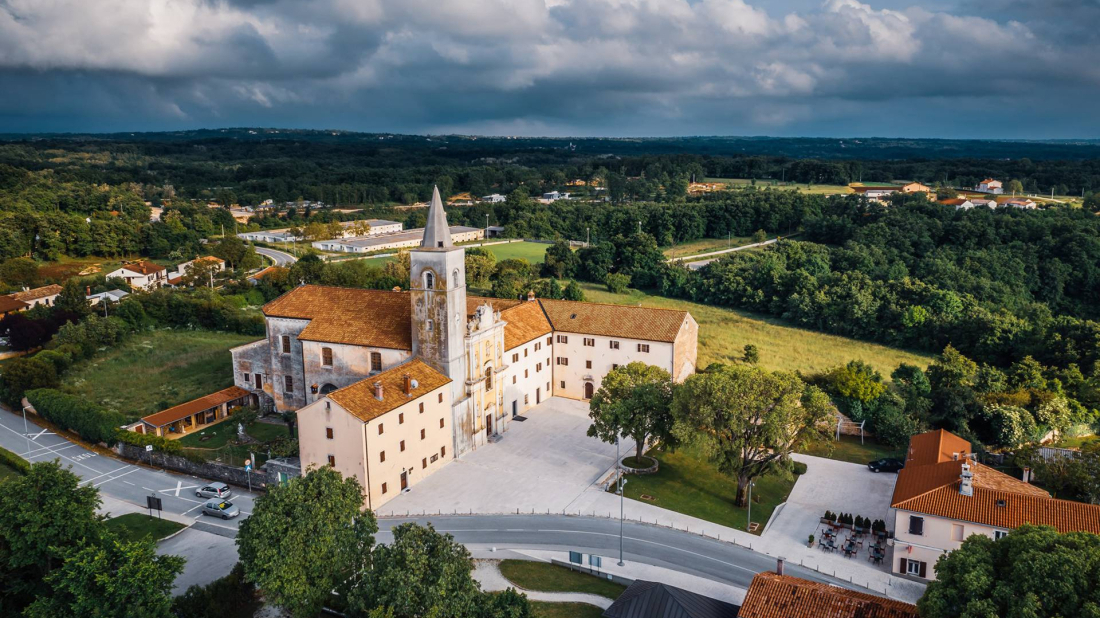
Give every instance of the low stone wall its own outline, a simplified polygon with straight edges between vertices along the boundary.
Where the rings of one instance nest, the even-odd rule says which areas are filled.
[[[145,451],[143,447],[120,443],[114,447],[115,452],[122,458],[147,464],[155,467],[182,473],[213,481],[218,481],[244,488],[249,487],[249,474],[244,469],[215,462],[196,462],[182,456],[156,451]],[[253,470],[250,476],[252,489],[257,490],[265,488],[269,480],[264,472]]]
[[[645,468],[633,468],[622,464],[621,468],[624,474],[647,475],[651,475],[657,473],[659,468],[659,462],[656,458],[647,456],[642,457],[652,460],[653,464]]]

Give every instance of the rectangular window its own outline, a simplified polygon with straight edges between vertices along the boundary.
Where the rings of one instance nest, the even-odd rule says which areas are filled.
[[[557,357],[557,365],[567,366],[568,364],[568,358],[564,357]]]
[[[442,392],[438,394],[438,403],[443,403],[443,394]]]
[[[548,346],[552,344],[552,339],[551,337],[547,337],[546,343]]]
[[[524,404],[525,406],[529,404],[529,397],[526,393],[524,396]]]
[[[425,429],[421,429],[420,432],[420,438],[421,440],[425,439]]]
[[[513,385],[517,383],[517,378],[516,376],[512,376],[512,383]]]
[[[1005,537],[1009,534],[1007,531],[1001,530],[995,530],[994,533],[994,538],[995,540],[999,540]]]
[[[333,366],[333,356],[331,348],[326,347],[322,349],[322,364],[325,366]]]
[[[243,373],[244,378],[243,378],[245,382],[250,382],[251,380],[251,374],[247,372]]]
[[[441,457],[445,457],[446,453],[446,447],[444,446],[442,447],[441,448],[440,455]]]
[[[529,370],[527,369],[524,370],[524,375],[525,379],[529,377]]]
[[[518,362],[519,358],[519,354],[517,353],[513,353],[512,357],[512,361],[513,363]]]
[[[399,413],[399,424],[403,424],[404,422],[404,417],[403,413]]]
[[[380,462],[385,462],[386,458],[385,451],[380,451]]]
[[[433,454],[432,456],[431,454],[430,460],[433,464],[434,463],[438,460],[439,456],[435,454]]]
[[[284,392],[289,394],[294,392],[293,385],[293,380],[291,375],[285,375],[284,378]]]
[[[387,483],[382,483],[381,488],[381,493],[383,494],[387,493]]]
[[[536,370],[537,372],[541,371],[542,367],[542,363],[541,362],[536,364]]]
[[[421,415],[424,411],[424,404],[425,403],[421,402],[419,404],[419,413],[421,413]]]
[[[908,530],[910,534],[919,535],[923,535],[924,517],[910,516],[909,521],[909,526]]]
[[[427,466],[427,462],[428,464],[427,458],[422,458],[422,469],[425,469]]]
[[[616,350],[620,349],[620,342],[615,340],[613,340],[609,342],[610,346],[610,349]]]
[[[524,358],[526,358],[528,355],[528,349],[525,348],[523,351]]]
[[[952,524],[952,535],[951,537],[953,541],[960,542],[964,540],[964,526],[959,524]]]
[[[595,345],[595,339],[593,338],[584,338],[583,343],[584,346],[589,347],[594,347]]]
[[[281,340],[282,354],[290,354],[291,352],[290,338],[287,334],[286,335],[281,336]]]
[[[919,577],[923,577],[926,571],[924,562],[913,560],[907,560],[906,569],[906,574]]]
[[[643,353],[648,353],[649,351],[649,344],[638,344],[637,347],[637,351]]]
[[[402,452],[406,451],[405,450],[405,442],[403,439],[399,444],[399,450]]]
[[[332,440],[334,437],[333,429],[331,427],[327,427],[326,430],[326,438]]]
[[[370,371],[382,371],[382,360],[380,352],[372,352],[370,355]]]
[[[255,384],[255,388],[258,389],[262,389],[262,377],[260,373],[256,373],[255,375],[254,373]]]
[[[592,361],[588,360],[587,362],[586,360],[586,369],[591,369],[592,367]]]
[[[335,456],[333,455],[328,455],[328,465],[331,467],[335,467]]]
[[[566,388],[565,383],[565,381],[560,381],[560,387],[561,389],[565,389]]]
[[[442,418],[440,418],[439,422],[439,426],[440,428],[444,428],[444,419]]]
[[[383,434],[384,430],[384,425],[383,423],[379,423],[378,428],[378,434],[381,435]]]

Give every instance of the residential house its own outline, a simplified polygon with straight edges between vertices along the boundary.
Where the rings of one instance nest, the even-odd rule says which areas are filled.
[[[543,193],[541,199],[538,201],[545,203],[552,203],[559,200],[564,199],[569,199],[570,195],[569,193],[563,193],[556,191],[549,192]]]
[[[984,207],[994,209],[999,205],[995,199],[989,199],[972,197],[968,200],[976,207]]]
[[[181,284],[183,279],[196,264],[210,264],[214,265],[214,271],[219,273],[224,271],[226,265],[225,261],[214,256],[203,256],[190,261],[185,262],[178,265],[176,272],[170,274],[166,284],[176,286]]]
[[[982,192],[996,194],[1003,194],[1003,182],[993,179],[985,179],[979,183],[975,190]]]
[[[120,268],[107,274],[105,278],[122,278],[133,288],[148,291],[160,288],[167,284],[167,271],[165,267],[148,261],[143,260],[126,264]]]
[[[930,187],[919,182],[911,182],[901,185],[900,190],[905,193],[915,193],[922,192],[934,197],[934,192]]]
[[[62,290],[62,286],[55,284],[45,286],[26,290],[11,294],[10,296],[29,305],[29,307],[34,307],[39,305],[52,306]]]
[[[639,580],[635,580],[602,614],[602,618],[738,618],[738,606],[664,583]]]
[[[1027,198],[1013,198],[1001,201],[1001,206],[1030,210],[1037,209],[1037,203]]]
[[[969,442],[943,429],[912,436],[904,468],[899,472],[891,502],[895,514],[892,570],[896,574],[920,581],[935,579],[934,566],[939,557],[959,547],[967,537],[978,533],[997,539],[1024,524],[1052,526],[1061,532],[1080,531],[1100,533],[1100,506],[1051,498],[1045,490],[977,462]]]
[[[30,305],[24,302],[14,298],[10,295],[6,295],[4,296],[0,296],[0,316],[25,310],[30,308]]]
[[[480,199],[481,202],[490,203],[502,203],[506,201],[506,196],[499,194],[490,194],[492,195],[482,196]]]
[[[884,202],[884,198],[899,191],[900,187],[893,185],[872,185],[854,184],[849,186],[855,193],[865,196],[869,201],[880,202]]]
[[[424,234],[424,228],[420,228],[384,235],[332,240],[318,241],[312,243],[313,247],[324,251],[358,253],[369,253],[387,250],[395,250],[405,248],[414,248],[420,245]],[[465,226],[450,226],[451,243],[461,243],[485,239],[485,229]]]
[[[948,199],[940,200],[940,203],[946,206],[954,207],[955,210],[968,210],[974,208],[975,204],[970,200],[963,198],[956,198],[952,199]]]
[[[920,618],[916,606],[906,603],[824,583],[783,575],[781,567],[777,573],[763,572],[754,576],[738,614],[738,618]]]
[[[225,389],[144,417],[127,428],[133,431],[173,439],[181,437],[227,418],[239,407],[255,404],[255,395],[234,385]]]

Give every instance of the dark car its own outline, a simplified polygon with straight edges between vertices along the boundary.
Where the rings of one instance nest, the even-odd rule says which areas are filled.
[[[902,460],[894,458],[884,458],[868,463],[868,467],[871,471],[876,473],[883,472],[898,472],[904,467],[904,463]]]

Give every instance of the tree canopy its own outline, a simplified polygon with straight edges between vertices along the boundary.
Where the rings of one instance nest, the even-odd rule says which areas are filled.
[[[636,443],[636,457],[641,459],[648,440],[653,439],[667,446],[675,447],[677,441],[672,431],[674,421],[671,412],[673,384],[670,374],[661,368],[637,361],[611,369],[604,378],[590,401],[590,416],[592,423],[587,432],[590,437],[596,437],[608,443],[614,443],[620,434],[628,436]]]

